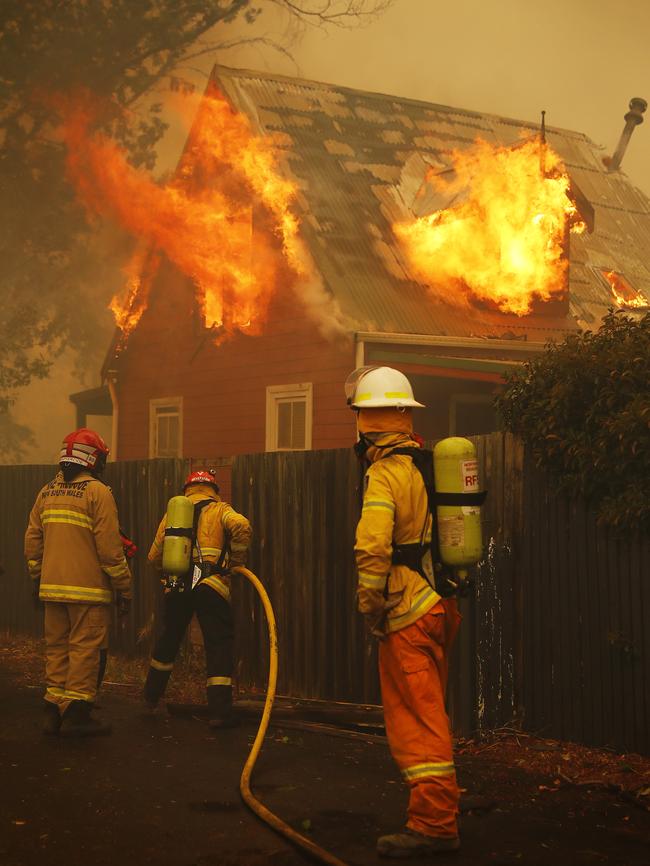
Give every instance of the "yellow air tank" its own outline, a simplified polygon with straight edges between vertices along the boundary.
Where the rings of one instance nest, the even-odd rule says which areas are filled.
[[[179,577],[187,574],[190,568],[192,557],[192,540],[194,516],[194,506],[191,500],[185,496],[179,495],[171,498],[168,502],[162,556],[162,567],[163,573]]]
[[[467,575],[467,568],[481,560],[482,550],[481,513],[479,503],[463,504],[459,496],[459,504],[440,504],[436,506],[440,553],[443,563],[451,567],[463,580]],[[449,437],[437,443],[433,450],[435,489],[437,494],[478,494],[480,490],[476,452],[473,442],[461,437]]]

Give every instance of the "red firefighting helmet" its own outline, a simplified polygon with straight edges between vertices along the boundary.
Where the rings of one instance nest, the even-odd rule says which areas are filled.
[[[213,469],[205,470],[206,469],[193,472],[188,475],[183,486],[184,492],[188,486],[195,484],[210,484],[218,494],[219,492],[219,487],[215,478],[216,473]]]
[[[84,427],[74,431],[64,438],[60,454],[59,463],[70,463],[93,469],[105,462],[110,450],[105,442],[97,432]]]

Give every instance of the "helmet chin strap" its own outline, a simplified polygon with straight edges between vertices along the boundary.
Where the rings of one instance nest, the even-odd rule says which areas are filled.
[[[359,437],[353,448],[355,454],[360,461],[363,461],[369,448],[375,444],[362,433],[358,433]]]
[[[358,441],[354,444],[353,449],[359,460],[365,460],[367,452],[371,447],[381,450],[395,447],[395,443],[378,444],[366,434],[362,432],[358,432]],[[383,435],[383,433],[378,433],[375,435]],[[408,434],[400,434],[404,436]]]
[[[106,455],[100,453],[97,458],[95,465],[89,469],[89,470],[94,477],[99,478],[103,473],[106,467]]]

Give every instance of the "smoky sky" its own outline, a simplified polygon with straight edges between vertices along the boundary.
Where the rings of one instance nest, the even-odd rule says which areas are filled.
[[[211,66],[216,62],[428,101],[469,110],[487,112],[535,123],[545,108],[549,125],[580,131],[612,153],[620,136],[630,97],[639,96],[650,100],[650,0],[450,0],[395,0],[390,10],[367,27],[349,29],[307,29],[290,48],[293,60],[263,45],[239,45],[229,50],[206,54],[187,63],[179,73],[194,82],[198,93],[204,89]],[[40,428],[33,406],[42,400],[40,391],[21,395],[16,415],[34,427],[41,450],[29,454],[29,460],[53,460],[52,446],[75,420],[67,394],[90,384],[72,382],[68,365],[57,365],[58,376],[41,384],[51,403],[57,396],[61,410],[60,431],[53,435],[51,419]],[[650,111],[645,122],[635,130],[622,167],[634,183],[650,195]],[[212,34],[214,41],[265,36],[282,39],[287,20],[269,6],[253,27],[240,22]],[[172,125],[160,148],[158,172],[173,169],[187,135],[187,122],[181,122],[175,109],[164,113]],[[162,83],[152,98],[165,102],[171,97],[167,83]],[[185,111],[188,121],[196,100]]]
[[[643,0],[450,0],[396,0],[390,10],[366,27],[350,29],[306,29],[299,42],[292,47],[293,61],[265,46],[242,46],[197,60],[187,72],[201,89],[213,62],[313,79],[349,87],[397,95],[538,123],[541,109],[546,109],[548,124],[582,132],[611,153],[618,142],[630,98],[636,95],[650,100],[650,2]],[[650,195],[650,111],[646,122],[635,130],[622,167],[635,184]],[[286,23],[279,14],[266,11],[253,27],[242,24],[228,30],[228,38],[236,31],[246,37],[264,35],[280,38]],[[161,154],[163,166],[179,150],[185,132],[172,131]]]

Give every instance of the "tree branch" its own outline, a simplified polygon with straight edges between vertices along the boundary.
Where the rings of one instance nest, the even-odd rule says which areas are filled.
[[[322,26],[331,25],[343,28],[351,28],[363,26],[381,15],[393,5],[394,0],[321,0],[317,2],[313,0],[266,0],[271,4],[285,10],[291,15],[312,26]]]

